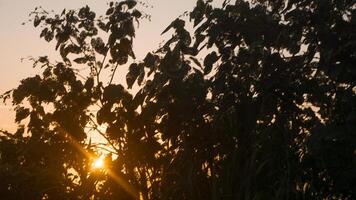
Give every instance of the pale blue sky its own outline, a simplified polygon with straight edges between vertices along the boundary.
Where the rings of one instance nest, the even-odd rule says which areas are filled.
[[[107,7],[107,0],[48,0],[0,0],[0,94],[17,86],[20,80],[38,73],[38,70],[32,68],[30,62],[20,62],[20,58],[31,56],[54,55],[54,44],[50,44],[39,38],[39,30],[34,28],[31,24],[21,25],[21,23],[27,21],[29,12],[33,10],[36,6],[41,6],[47,10],[53,10],[59,14],[65,8],[79,8],[86,5],[90,6],[98,14],[104,14]],[[141,0],[154,8],[142,8],[143,11],[151,15],[151,23],[147,20],[142,20],[137,31],[137,35],[134,44],[134,49],[138,59],[142,59],[146,53],[157,48],[159,43],[164,39],[160,34],[169,23],[185,11],[189,11],[195,6],[196,0]],[[0,104],[0,128],[12,128],[14,116],[9,107]],[[116,78],[120,78],[119,74]]]

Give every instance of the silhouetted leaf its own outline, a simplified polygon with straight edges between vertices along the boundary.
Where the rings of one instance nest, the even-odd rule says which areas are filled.
[[[133,16],[137,18],[140,18],[142,16],[141,12],[135,9],[132,13],[132,17]]]
[[[148,53],[144,59],[145,66],[149,68],[153,67],[155,64],[156,60],[155,56],[151,53]]]
[[[190,58],[196,65],[202,69],[203,69],[202,65],[201,64],[198,60],[199,59],[195,59],[197,58],[191,56]]]
[[[114,11],[114,7],[110,7],[106,12],[106,15],[111,15]]]
[[[34,27],[36,27],[41,23],[41,19],[36,15],[34,19]]]
[[[104,88],[103,97],[103,99],[104,101],[113,102],[117,101],[123,98],[124,88],[122,85],[108,85],[108,86]]]
[[[204,60],[204,74],[209,74],[211,72],[213,64],[220,58],[218,57],[216,52],[214,50],[213,52],[207,55]]]
[[[41,38],[47,35],[48,29],[49,28],[46,28],[42,30],[40,36]]]
[[[84,87],[87,91],[91,91],[94,85],[94,79],[91,77],[87,79],[84,85]]]
[[[21,107],[17,107],[16,110],[16,116],[15,120],[18,124],[19,123],[24,119],[28,117],[30,113],[30,110],[27,108]]]
[[[182,20],[178,18],[172,22],[161,34],[163,34],[170,30],[171,28],[178,29],[183,29],[185,25],[185,22]]]
[[[137,82],[140,87],[144,79],[145,75],[145,71],[143,66],[141,66],[140,69],[140,73],[137,79]]]
[[[121,5],[127,5],[128,9],[132,9],[134,7],[136,7],[134,6],[138,3],[134,0],[128,0],[120,2]]]
[[[88,58],[86,57],[80,57],[73,60],[73,61],[79,64],[83,64],[87,62],[88,60]]]
[[[126,76],[126,83],[127,81],[128,88],[132,88],[132,86],[136,80],[140,73],[140,68],[138,64],[134,63],[130,65],[129,70],[129,71]]]

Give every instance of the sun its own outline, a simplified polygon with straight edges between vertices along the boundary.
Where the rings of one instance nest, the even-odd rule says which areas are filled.
[[[95,169],[101,169],[105,168],[104,157],[105,156],[100,156],[100,157],[94,160],[92,164],[92,168]]]

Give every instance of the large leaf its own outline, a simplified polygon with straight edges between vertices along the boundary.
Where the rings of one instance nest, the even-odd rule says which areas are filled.
[[[214,50],[213,52],[207,55],[204,60],[204,74],[209,74],[211,72],[213,65],[219,58],[216,52]]]

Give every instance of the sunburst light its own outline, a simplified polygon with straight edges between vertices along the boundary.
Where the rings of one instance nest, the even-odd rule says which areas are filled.
[[[104,156],[101,156],[93,160],[92,167],[94,169],[101,169],[105,168]]]

